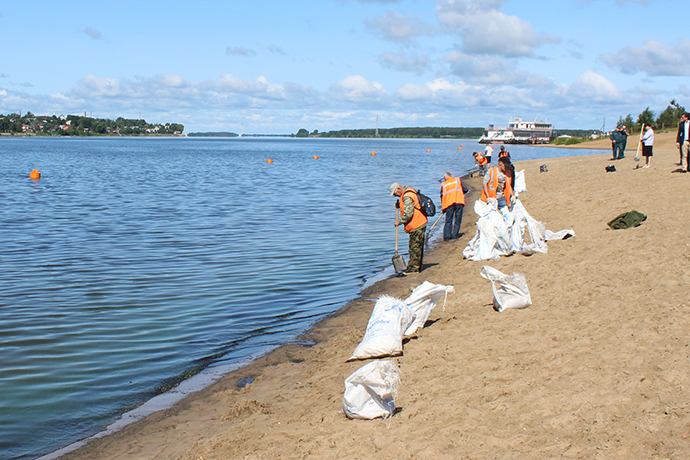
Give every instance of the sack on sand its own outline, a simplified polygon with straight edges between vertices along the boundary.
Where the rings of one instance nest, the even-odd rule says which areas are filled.
[[[364,337],[353,353],[349,360],[374,358],[385,356],[394,356],[402,353],[402,341],[403,333],[410,325],[414,318],[414,313],[402,300],[384,295],[377,300],[368,323]]]
[[[345,390],[343,400],[343,412],[348,418],[369,420],[381,417],[385,419],[392,416],[396,409],[394,399],[397,395],[397,391],[400,384],[399,371],[397,365],[391,361],[372,361],[351,374],[345,381]]]
[[[493,301],[495,310],[500,312],[506,309],[515,309],[526,308],[532,304],[530,295],[524,275],[519,273],[515,273],[511,275],[506,275],[490,266],[483,266],[480,272],[481,276],[491,281],[494,295]]]
[[[404,302],[414,313],[414,319],[410,326],[404,332],[405,336],[413,334],[419,328],[423,327],[432,311],[443,296],[444,298],[444,303],[443,307],[445,308],[445,298],[449,292],[454,292],[454,287],[442,285],[425,281],[415,289],[412,293]]]

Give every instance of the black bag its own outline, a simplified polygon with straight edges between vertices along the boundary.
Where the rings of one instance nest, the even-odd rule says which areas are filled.
[[[429,217],[434,216],[436,212],[436,208],[434,203],[432,199],[425,195],[423,195],[418,189],[417,193],[420,204],[420,210],[425,216]]]

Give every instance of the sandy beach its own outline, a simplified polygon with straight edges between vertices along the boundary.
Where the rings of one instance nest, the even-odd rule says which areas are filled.
[[[462,240],[441,243],[425,257],[425,269],[421,274],[379,282],[337,314],[321,322],[304,337],[317,343],[312,346],[289,345],[226,377],[168,410],[162,411],[62,457],[66,459],[408,459],[526,459],[580,458],[585,459],[690,458],[690,299],[686,291],[690,281],[690,206],[690,174],[676,173],[678,157],[673,133],[658,135],[651,169],[637,169],[633,159],[638,136],[631,136],[625,160],[610,162],[610,143],[607,139],[575,147],[608,149],[597,155],[517,162],[515,170],[525,170],[528,191],[519,196],[529,213],[551,230],[574,229],[577,237],[548,243],[548,254],[515,255],[494,261],[474,262],[462,258],[462,251],[474,233],[473,195],[466,206]],[[402,384],[395,404],[403,409],[389,420],[360,421],[347,419],[341,412],[345,378],[368,361],[345,362],[363,336],[375,300],[382,293],[403,298],[424,281],[455,286],[443,311],[440,304],[432,313],[427,326],[405,342],[403,355],[392,359],[400,367]],[[485,264],[505,273],[524,273],[534,302],[529,309],[494,312],[491,283],[478,275]],[[641,226],[626,230],[610,230],[606,223],[621,213],[636,210],[649,216]],[[256,380],[242,389],[236,383],[247,376]],[[605,165],[614,163],[618,171],[606,174]],[[549,172],[539,173],[539,165],[546,164]],[[476,189],[477,177],[469,184]]]

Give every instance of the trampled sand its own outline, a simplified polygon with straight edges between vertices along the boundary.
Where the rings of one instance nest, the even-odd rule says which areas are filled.
[[[495,261],[473,262],[462,259],[462,250],[475,232],[472,205],[476,194],[468,201],[461,241],[442,243],[426,257],[423,274],[390,279],[373,286],[341,313],[322,322],[308,337],[320,341],[313,347],[286,346],[175,406],[65,456],[69,459],[459,459],[542,459],[565,458],[602,459],[690,458],[690,210],[690,174],[675,173],[678,154],[673,143],[658,135],[651,169],[635,169],[634,150],[638,136],[631,136],[626,160],[610,162],[610,150],[591,156],[517,162],[517,170],[525,169],[528,191],[520,196],[527,210],[551,230],[574,229],[577,237],[548,243],[548,254],[516,255]],[[345,362],[362,337],[376,297],[382,294],[404,297],[424,280],[455,286],[444,311],[438,305],[426,326],[404,345],[404,356],[392,358],[401,368],[402,385],[395,404],[403,409],[388,421],[350,421],[341,412],[345,378],[368,361]],[[520,272],[525,274],[534,304],[527,310],[493,311],[491,283],[478,274],[485,264],[507,273]],[[605,224],[619,214],[636,209],[649,217],[639,228],[611,231]],[[239,378],[253,376],[256,381],[242,389],[235,386]],[[606,174],[604,166],[613,162],[618,171]],[[539,164],[547,164],[548,173],[539,173]]]

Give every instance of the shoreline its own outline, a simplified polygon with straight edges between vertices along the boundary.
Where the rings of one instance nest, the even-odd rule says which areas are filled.
[[[527,191],[520,197],[529,213],[552,231],[574,227],[576,238],[548,243],[548,254],[516,255],[493,261],[473,262],[462,259],[462,251],[474,232],[473,197],[468,200],[463,225],[464,235],[460,241],[442,242],[426,255],[422,275],[386,279],[364,290],[359,297],[303,334],[304,343],[279,348],[170,408],[63,457],[69,459],[152,458],[209,459],[240,458],[370,458],[383,453],[392,458],[649,458],[655,456],[682,458],[689,456],[690,389],[686,383],[690,368],[687,351],[690,305],[685,294],[690,272],[690,239],[681,223],[690,220],[690,211],[681,205],[690,196],[689,175],[674,174],[677,150],[656,147],[652,169],[638,170],[632,158],[616,162],[617,173],[604,172],[609,157],[602,154],[516,162],[516,170],[526,169]],[[403,355],[392,359],[401,369],[402,385],[395,404],[403,409],[387,422],[349,420],[340,412],[344,378],[370,360],[345,362],[363,336],[376,295],[385,294],[401,297],[426,280],[455,287],[443,312],[440,304],[432,313],[427,326],[405,342]],[[477,274],[485,264],[507,273],[525,273],[534,304],[525,310],[493,312],[491,285]],[[639,228],[611,231],[605,224],[619,213],[635,209],[649,216]],[[255,380],[241,389],[236,382],[247,377]],[[548,163],[549,173],[538,173],[540,163]],[[658,206],[658,195],[672,206]]]
[[[100,440],[116,436],[125,430],[147,422],[158,414],[173,411],[188,400],[204,396],[206,392],[213,394],[215,385],[222,384],[225,391],[233,386],[239,391],[251,384],[268,368],[282,364],[300,364],[303,358],[293,358],[318,345],[326,346],[331,339],[331,320],[336,321],[340,317],[355,316],[357,321],[361,321],[364,314],[364,329],[371,313],[370,309],[378,296],[388,293],[387,283],[392,280],[405,280],[393,274],[386,276],[385,271],[372,275],[373,283],[366,282],[359,295],[344,306],[318,321],[289,341],[255,357],[229,365],[207,368],[164,393],[157,395],[135,408],[126,412],[102,430],[89,437],[74,442],[55,451],[43,455],[37,460],[47,460],[81,458],[82,451],[87,450]],[[441,217],[434,232],[438,239],[432,238],[425,252],[425,267],[440,263],[435,256],[440,246],[448,243],[442,241],[442,232],[443,218]],[[463,183],[471,185],[472,189],[466,197],[469,203],[478,198],[480,186],[479,177],[470,177],[468,173],[462,176]],[[463,214],[463,229],[470,225],[472,229],[478,217],[469,209],[470,215]],[[466,243],[471,237],[467,230],[459,241]],[[428,225],[432,225],[438,216],[432,216]],[[435,260],[430,265],[429,259]],[[91,454],[85,454],[88,459]]]

